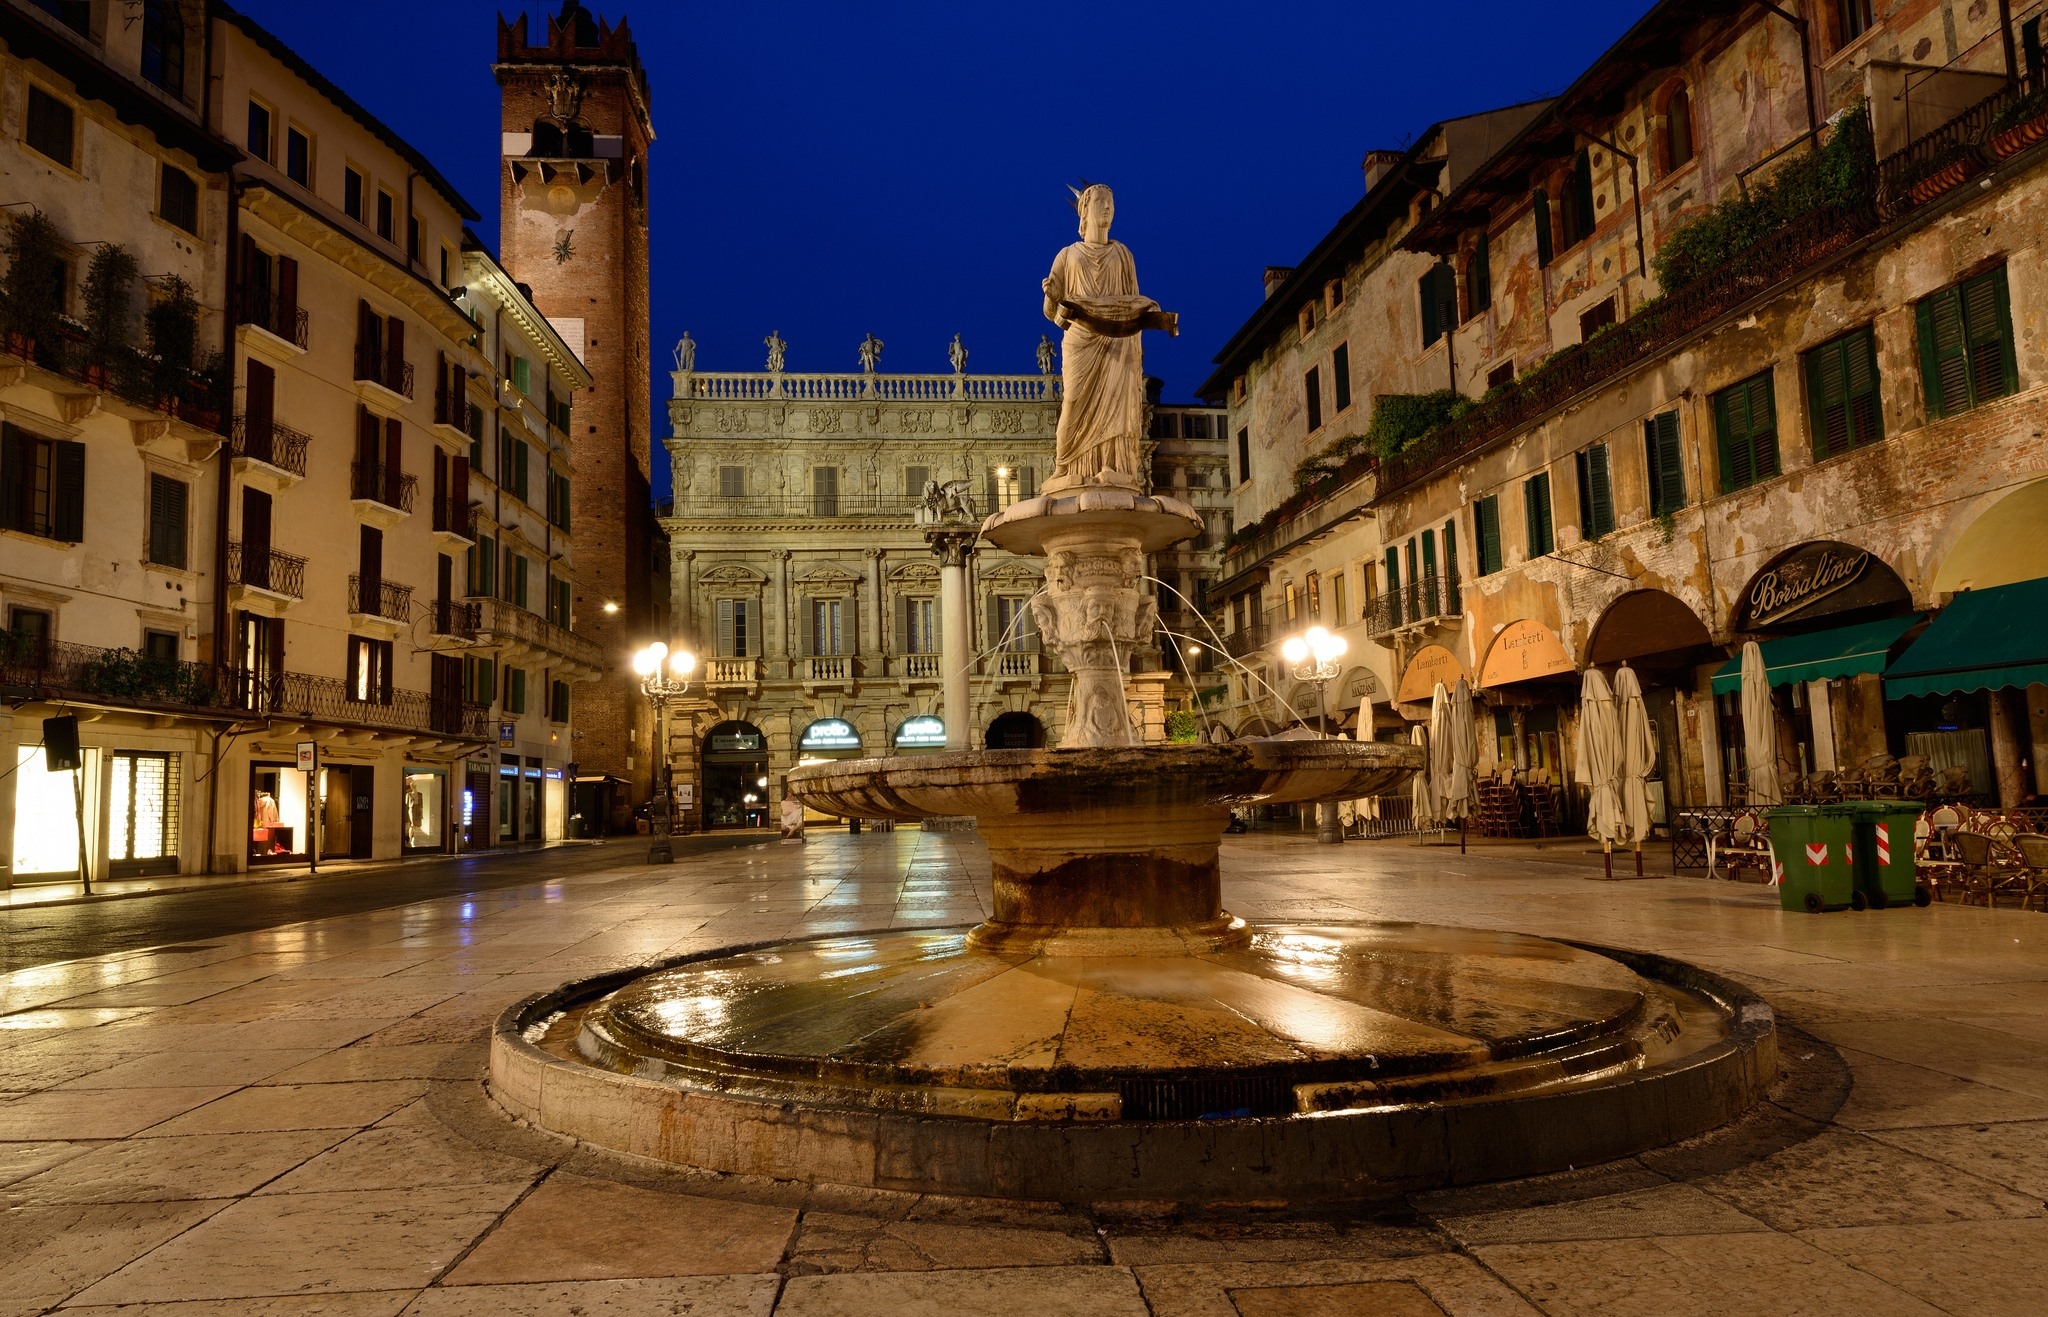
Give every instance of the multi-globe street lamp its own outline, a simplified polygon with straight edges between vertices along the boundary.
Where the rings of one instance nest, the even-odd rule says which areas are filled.
[[[1339,675],[1341,661],[1348,650],[1348,644],[1343,637],[1316,625],[1299,636],[1290,637],[1283,642],[1281,652],[1296,681],[1314,683],[1318,694],[1319,730],[1328,735],[1327,685]],[[1317,841],[1331,844],[1340,843],[1343,839],[1337,804],[1325,801],[1319,808]]]
[[[697,658],[686,649],[672,649],[658,640],[636,653],[631,663],[654,712],[656,760],[654,807],[650,824],[652,835],[648,858],[650,863],[673,862],[672,833],[673,785],[666,733],[666,708],[669,700],[688,692]]]

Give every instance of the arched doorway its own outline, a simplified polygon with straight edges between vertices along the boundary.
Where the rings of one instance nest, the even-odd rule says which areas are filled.
[[[700,779],[703,783],[705,827],[710,828],[766,827],[769,819],[768,760],[766,737],[756,726],[742,721],[727,721],[716,726],[704,737]]]
[[[1638,675],[1657,751],[1648,783],[1653,824],[1667,826],[1674,810],[1705,800],[1707,767],[1703,749],[1688,757],[1682,735],[1683,711],[1690,706],[1701,666],[1718,665],[1726,652],[1713,646],[1708,628],[1691,606],[1663,590],[1644,589],[1626,592],[1610,603],[1595,625],[1586,652],[1586,666],[1612,669],[1626,663]]]
[[[2048,576],[2048,536],[2041,535],[2041,528],[2048,525],[2048,480],[2037,480],[2007,494],[1970,520],[1936,568],[1930,593],[1937,598],[1968,589],[1987,589]]]
[[[1033,715],[1027,712],[1011,711],[1000,715],[990,723],[985,733],[985,747],[992,750],[1003,749],[1030,749],[1043,748],[1045,741],[1044,725]]]

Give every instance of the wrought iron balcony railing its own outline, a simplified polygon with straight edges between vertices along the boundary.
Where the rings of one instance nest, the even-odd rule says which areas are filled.
[[[355,354],[355,380],[373,383],[409,399],[414,396],[414,368],[412,362],[393,359],[376,344],[359,344]]]
[[[263,674],[237,669],[222,674],[234,704],[252,714],[375,729],[437,733],[468,740],[489,740],[489,707],[402,689],[371,689],[363,697],[346,681],[291,672]]]
[[[477,602],[437,599],[432,606],[432,634],[467,641],[475,641],[479,632],[480,606]]]
[[[353,574],[349,578],[349,609],[351,613],[379,617],[390,620],[405,621],[409,619],[412,587],[388,580],[366,583],[359,575]]]
[[[283,300],[276,292],[250,287],[243,289],[237,299],[237,323],[257,327],[302,349],[307,348],[309,316],[307,308]]]
[[[231,540],[228,545],[227,575],[230,584],[254,588],[296,599],[303,599],[306,558],[269,548],[246,546],[243,542]]]
[[[39,699],[69,699],[132,707],[173,710],[219,710],[231,703],[214,666],[168,658],[136,650],[79,645],[11,631],[0,633],[0,687],[26,689]]]
[[[351,495],[353,499],[369,500],[409,514],[413,509],[418,478],[389,464],[358,459],[352,465]]]
[[[1365,617],[1367,635],[1376,638],[1404,627],[1458,615],[1461,609],[1459,584],[1455,578],[1441,578],[1435,574],[1429,574],[1377,596],[1368,607]]]
[[[240,416],[234,419],[228,443],[229,451],[234,457],[250,459],[303,478],[305,474],[309,436],[272,418],[267,421]]]
[[[441,497],[433,500],[433,530],[458,536],[473,542],[478,538],[479,503],[458,497]]]

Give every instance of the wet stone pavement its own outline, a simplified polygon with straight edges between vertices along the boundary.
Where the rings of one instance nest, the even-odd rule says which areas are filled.
[[[974,836],[901,831],[701,854],[659,870],[619,847],[614,865],[536,877],[536,882],[0,974],[0,1317],[46,1312],[358,1317],[406,1314],[929,1316],[1008,1311],[1040,1317],[1290,1317],[1510,1313],[2041,1313],[2048,1303],[2048,919],[2037,913],[1956,907],[1819,916],[1780,914],[1769,891],[1697,878],[1605,883],[1584,847],[1449,849],[1395,841],[1326,848],[1297,837],[1230,838],[1224,850],[1226,902],[1237,913],[1278,920],[1394,919],[1512,930],[1660,951],[1745,981],[1779,1009],[1787,1069],[1771,1100],[1733,1127],[1651,1155],[1554,1177],[1346,1206],[1062,1208],[739,1182],[630,1165],[507,1123],[479,1087],[489,1023],[528,992],[626,964],[776,937],[969,923],[986,909],[986,858]]]

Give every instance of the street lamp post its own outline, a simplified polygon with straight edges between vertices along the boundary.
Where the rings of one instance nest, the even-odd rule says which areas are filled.
[[[1349,647],[1343,637],[1318,626],[1283,642],[1282,654],[1297,682],[1312,682],[1317,687],[1320,730],[1323,735],[1328,736],[1327,685],[1339,675],[1341,661]],[[1337,803],[1324,801],[1319,808],[1317,839],[1319,843],[1336,844],[1343,840]]]
[[[672,649],[658,640],[637,653],[632,660],[633,671],[640,677],[642,691],[648,698],[654,715],[655,747],[659,757],[655,778],[656,791],[650,826],[652,835],[648,857],[649,863],[669,863],[673,862],[672,834],[673,784],[665,727],[667,701],[688,691],[696,657],[686,649]]]

